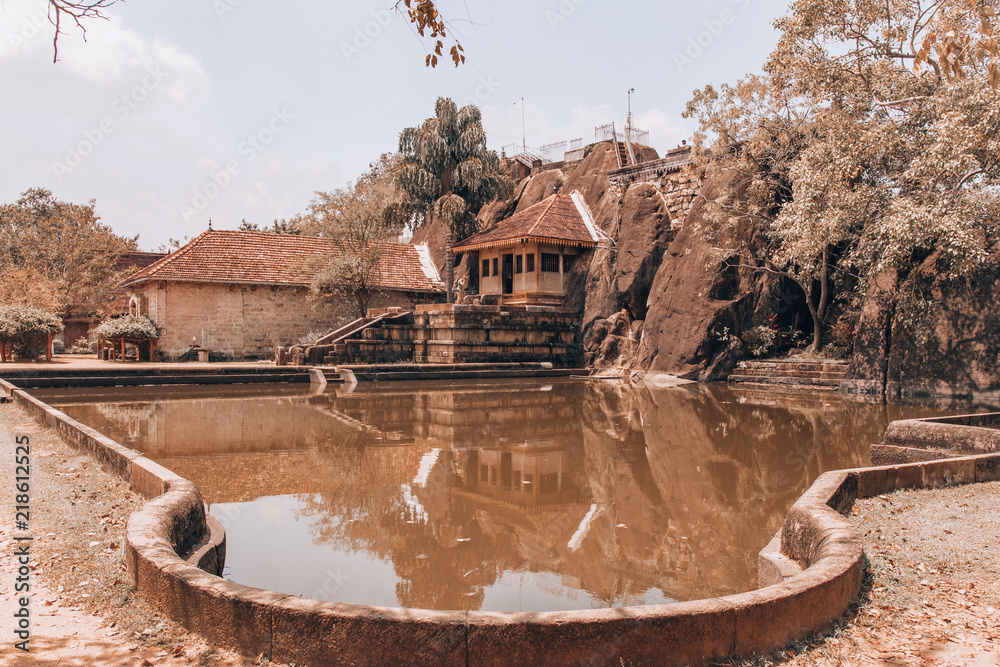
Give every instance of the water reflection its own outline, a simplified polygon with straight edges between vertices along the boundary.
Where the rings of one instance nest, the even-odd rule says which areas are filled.
[[[291,593],[350,602],[440,609],[545,610],[661,603],[739,592],[755,587],[757,552],[778,529],[788,507],[822,471],[867,464],[867,444],[878,441],[889,420],[972,409],[967,404],[877,405],[844,402],[837,396],[774,397],[733,391],[721,386],[637,390],[617,384],[564,381],[509,381],[369,384],[316,396],[296,387],[136,388],[93,391],[37,391],[41,398],[196,482],[229,534],[228,577],[241,582]]]

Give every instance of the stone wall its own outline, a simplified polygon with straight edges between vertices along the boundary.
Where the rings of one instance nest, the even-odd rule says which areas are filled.
[[[488,306],[454,305],[449,308],[436,308],[428,306],[418,308],[414,315],[414,361],[418,363],[448,363],[551,362],[557,366],[573,366],[579,364],[579,352],[577,328],[579,313],[573,310],[535,306]]]
[[[195,343],[215,353],[236,359],[270,358],[276,346],[295,343],[303,335],[311,332],[332,330],[342,321],[352,317],[351,309],[345,304],[319,303],[311,296],[307,288],[264,286],[169,282],[146,284],[133,288],[133,292],[145,298],[144,314],[148,314],[162,331],[157,348],[169,361],[184,355]],[[408,308],[421,301],[421,297],[400,293],[373,298],[372,308],[396,306]]]

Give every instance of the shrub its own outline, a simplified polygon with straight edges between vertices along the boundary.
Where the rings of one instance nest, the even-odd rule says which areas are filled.
[[[11,344],[15,355],[20,359],[34,359],[44,352],[47,336],[60,332],[63,328],[63,324],[55,315],[38,309],[17,305],[0,307],[0,344]]]
[[[98,339],[113,340],[124,339],[128,342],[135,343],[156,339],[159,335],[159,331],[153,321],[145,316],[126,315],[105,321],[95,329],[92,335]]]
[[[742,339],[746,347],[748,352],[752,357],[759,358],[764,357],[776,350],[779,338],[778,331],[772,326],[763,324],[758,326],[751,328],[744,332]]]

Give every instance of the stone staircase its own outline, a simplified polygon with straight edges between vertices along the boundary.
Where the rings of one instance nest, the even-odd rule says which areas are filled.
[[[621,168],[632,166],[632,163],[629,158],[629,153],[626,144],[620,141],[615,143],[618,154],[618,162],[621,166]]]
[[[323,359],[323,363],[328,366],[337,366],[343,364],[387,364],[403,361],[412,361],[414,357],[413,324],[389,324],[382,322],[376,326],[371,326],[359,331],[357,336],[345,338],[332,345],[332,348]]]
[[[728,383],[735,387],[753,389],[769,388],[784,390],[838,391],[850,364],[846,361],[814,360],[761,360],[740,362],[737,367],[728,377]]]

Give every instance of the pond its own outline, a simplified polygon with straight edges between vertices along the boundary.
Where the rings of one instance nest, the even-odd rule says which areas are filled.
[[[788,508],[822,471],[868,465],[868,450],[891,420],[971,411],[969,404],[946,402],[898,405],[846,402],[837,394],[767,394],[700,385],[661,389],[633,388],[618,383],[536,379],[362,384],[352,390],[332,385],[318,396],[302,385],[33,390],[41,399],[195,482],[228,535],[226,578],[248,585],[330,601],[449,610],[548,611],[665,603],[737,593],[756,587],[757,553],[779,529]]]

